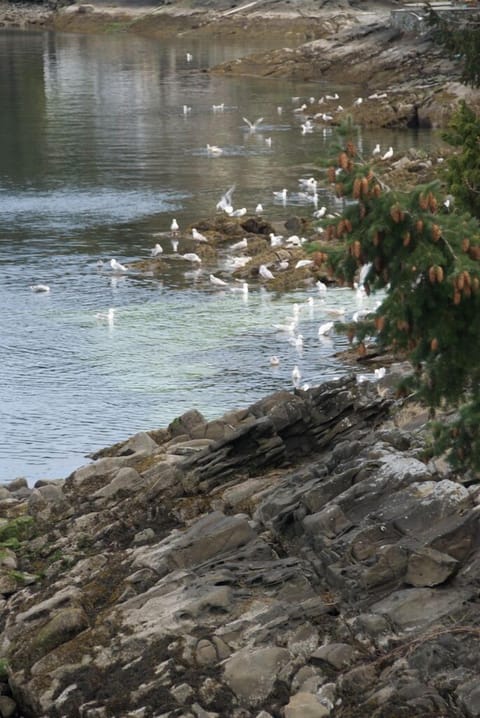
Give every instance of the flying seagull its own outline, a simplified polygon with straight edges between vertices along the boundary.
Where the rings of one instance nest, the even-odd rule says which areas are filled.
[[[244,117],[243,116],[243,120],[247,125],[250,131],[251,132],[255,132],[260,124],[263,120],[263,117],[258,118],[253,122],[252,122],[248,119]]]

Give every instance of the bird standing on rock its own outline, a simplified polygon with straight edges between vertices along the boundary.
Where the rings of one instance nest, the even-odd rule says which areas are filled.
[[[205,243],[208,242],[208,239],[195,228],[192,228],[192,237],[194,241]]]
[[[263,264],[259,266],[259,271],[258,269],[260,276],[261,276],[266,279],[274,279],[273,273],[266,267],[267,266]]]

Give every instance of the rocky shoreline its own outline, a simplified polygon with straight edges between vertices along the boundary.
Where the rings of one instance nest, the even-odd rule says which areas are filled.
[[[96,454],[93,461],[61,481],[42,481],[30,489],[21,479],[1,489],[1,674],[0,715],[33,718],[163,717],[168,718],[365,718],[475,716],[480,715],[478,577],[480,549],[478,482],[454,475],[440,461],[430,461],[424,417],[396,398],[392,388],[405,367],[394,367],[381,381],[360,383],[352,376],[308,390],[280,391],[248,407],[208,422],[196,411],[187,412],[164,429],[142,433]]]
[[[425,28],[400,28],[392,22],[392,12],[402,8],[403,3],[387,0],[357,3],[352,0],[328,0],[320,5],[310,0],[299,5],[287,1],[259,0],[244,6],[206,0],[181,0],[173,4],[163,4],[159,6],[97,3],[79,3],[53,9],[43,5],[0,3],[0,27],[40,27],[69,32],[94,33],[131,33],[157,39],[177,34],[186,37],[235,37],[238,33],[265,40],[268,47],[274,40],[285,45],[284,49],[270,50],[210,69],[213,73],[295,79],[306,81],[356,85],[360,94],[381,94],[381,102],[347,106],[335,119],[338,123],[348,114],[358,123],[367,127],[445,127],[460,100],[465,99],[474,110],[480,111],[480,92],[459,84],[460,68],[458,61],[447,57],[443,48],[434,45]]]

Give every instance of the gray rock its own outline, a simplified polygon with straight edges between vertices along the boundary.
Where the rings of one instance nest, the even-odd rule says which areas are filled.
[[[253,707],[257,706],[267,698],[273,689],[278,673],[290,662],[290,654],[286,649],[274,647],[252,649],[247,648],[237,652],[224,663],[224,680],[235,694],[242,705]]]
[[[311,656],[311,660],[315,663],[319,662],[327,664],[337,670],[342,670],[351,664],[355,656],[355,650],[351,645],[343,643],[331,643],[329,644],[325,644],[314,651]]]
[[[309,693],[301,692],[292,696],[288,704],[286,705],[284,710],[285,718],[323,718],[330,715],[330,710],[325,706],[320,703],[316,696]]]
[[[418,587],[430,587],[442,584],[457,570],[459,563],[452,557],[430,548],[425,548],[420,550],[413,552],[408,559],[408,566],[405,578],[406,583]]]
[[[477,675],[474,679],[466,682],[457,688],[457,693],[462,704],[469,718],[477,718],[480,714],[480,687],[479,676]]]
[[[0,714],[1,718],[13,718],[17,713],[17,705],[15,701],[11,697],[4,695],[0,695]]]

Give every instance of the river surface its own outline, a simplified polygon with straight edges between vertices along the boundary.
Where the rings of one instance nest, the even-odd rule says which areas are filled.
[[[343,102],[355,97],[355,89],[272,80],[234,79],[209,76],[205,68],[257,49],[253,45],[210,42],[153,41],[123,35],[98,37],[44,32],[0,31],[0,304],[3,322],[0,337],[0,483],[24,475],[32,485],[37,479],[63,477],[87,461],[86,454],[142,430],[163,427],[186,410],[197,407],[208,419],[247,405],[274,390],[292,387],[292,368],[298,365],[304,383],[316,384],[346,371],[333,354],[347,344],[341,334],[319,339],[318,325],[332,318],[331,310],[344,309],[347,317],[366,303],[350,290],[333,290],[323,299],[315,288],[280,297],[253,286],[248,294],[215,289],[208,278],[217,268],[204,264],[199,272],[173,252],[168,232],[173,216],[181,226],[179,253],[193,250],[182,231],[200,218],[212,216],[221,194],[234,183],[233,206],[252,209],[262,202],[267,219],[282,221],[293,214],[309,216],[313,208],[298,198],[298,178],[319,175],[316,166],[335,136],[328,127],[302,135],[297,107],[311,98],[338,91]],[[157,241],[162,245],[167,268],[161,281],[111,273],[109,259],[125,262],[148,256]],[[378,140],[399,150],[428,143],[431,136],[408,131],[364,134],[357,141],[367,155]],[[295,335],[303,334],[303,346],[281,327],[297,315],[299,319]],[[289,189],[287,206],[273,199],[273,190]],[[264,118],[257,132],[249,132],[244,119]],[[211,157],[206,144],[221,146],[222,156]],[[50,286],[50,292],[34,293],[30,286],[40,283]],[[269,364],[272,354],[280,358],[279,366]],[[326,193],[320,200],[329,206],[333,201]]]

